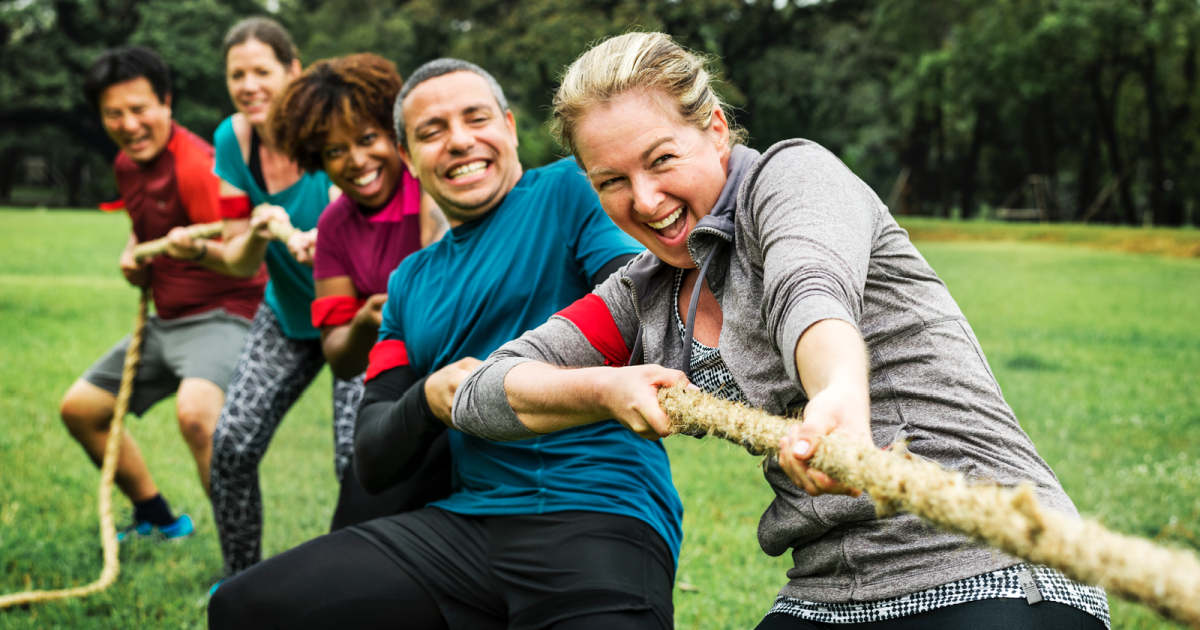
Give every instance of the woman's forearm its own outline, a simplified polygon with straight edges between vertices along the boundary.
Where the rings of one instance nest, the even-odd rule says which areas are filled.
[[[861,397],[860,402],[869,402],[868,378],[869,374],[869,361],[866,347],[857,329],[847,322],[835,319],[821,320],[807,329],[799,339],[795,352],[798,377],[810,400],[834,384],[858,393]]]
[[[547,433],[606,420],[615,420],[646,439],[656,439],[669,435],[668,419],[660,407],[657,398],[659,388],[686,382],[686,376],[681,372],[656,365],[562,369],[544,363],[524,362],[511,368],[504,379],[505,394],[518,419],[526,428],[536,433]]]
[[[249,278],[255,275],[262,264],[270,241],[260,237],[255,230],[250,229],[249,221],[244,219],[236,220],[226,220],[223,235],[224,245],[222,249],[222,255],[224,267],[223,272],[233,276]]]
[[[783,470],[794,483],[813,496],[825,493],[858,494],[858,490],[843,486],[823,472],[809,468],[807,462],[820,438],[835,431],[869,445],[873,445],[870,423],[869,362],[866,346],[856,328],[847,322],[836,319],[826,319],[813,324],[802,334],[795,350],[797,373],[810,401],[805,406],[802,425],[791,427],[787,436],[781,440],[779,463]]]
[[[504,380],[505,392],[509,402],[520,421],[533,432],[547,433],[612,418],[612,414],[602,401],[608,374],[613,368],[602,367],[571,369],[562,369],[548,364],[530,361],[518,365],[509,370]]]
[[[357,325],[351,323],[322,330],[322,350],[335,377],[344,380],[349,380],[362,373],[367,369],[370,352],[378,336],[378,328],[364,325]]]

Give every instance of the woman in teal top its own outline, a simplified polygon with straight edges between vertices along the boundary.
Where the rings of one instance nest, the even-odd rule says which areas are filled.
[[[222,181],[221,208],[225,223],[225,261],[232,272],[239,275],[252,274],[266,261],[270,276],[263,305],[259,308],[245,341],[214,436],[211,498],[227,576],[240,572],[261,560],[262,506],[257,468],[281,419],[325,364],[318,330],[312,326],[310,305],[315,296],[310,257],[318,218],[330,200],[340,194],[323,171],[304,173],[291,159],[271,146],[266,122],[273,102],[300,73],[298,54],[287,32],[272,19],[252,18],[238,23],[227,34],[223,50],[228,88],[238,112],[222,123],[215,135],[215,171]],[[360,376],[352,381],[334,380],[335,469],[342,481],[353,443],[353,428],[364,385]],[[271,240],[266,221],[283,215],[302,232],[285,244]],[[251,217],[251,209],[262,204],[271,206]]]

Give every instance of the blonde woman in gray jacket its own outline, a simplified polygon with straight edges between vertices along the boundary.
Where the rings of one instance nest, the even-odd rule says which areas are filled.
[[[632,33],[602,41],[571,65],[555,98],[555,130],[587,175],[611,220],[649,249],[551,321],[500,348],[457,390],[452,417],[457,429],[492,440],[516,440],[613,418],[649,440],[666,436],[667,419],[656,400],[657,389],[686,380],[708,392],[783,415],[803,410],[804,422],[781,442],[782,457],[763,468],[776,497],[763,515],[757,532],[762,550],[775,557],[791,549],[795,566],[759,629],[870,628],[1097,629],[1110,625],[1105,592],[926,526],[909,514],[877,519],[869,499],[805,465],[820,437],[835,431],[881,447],[903,437],[913,452],[976,480],[1004,484],[1033,483],[1046,506],[1076,516],[1075,508],[1005,402],[973,332],[950,294],[871,189],[822,146],[803,140],[784,141],[762,154],[740,145],[741,130],[729,124],[702,60],[659,33]],[[1022,581],[1037,586],[1027,596]]]

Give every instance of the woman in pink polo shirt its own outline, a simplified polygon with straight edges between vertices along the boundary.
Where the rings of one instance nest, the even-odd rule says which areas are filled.
[[[392,63],[373,54],[359,54],[316,62],[288,87],[272,114],[271,130],[279,147],[308,172],[323,170],[344,194],[323,210],[307,251],[290,246],[303,263],[309,256],[314,267],[316,299],[312,304],[312,324],[321,331],[322,349],[336,377],[349,380],[365,372],[376,339],[389,276],[407,255],[440,238],[448,226],[431,198],[423,194],[417,181],[404,169],[397,148],[393,120],[393,104],[403,81]],[[434,444],[419,475],[376,496],[367,494],[348,465],[345,471],[332,529],[415,508],[447,495],[450,488],[450,455],[444,437]]]

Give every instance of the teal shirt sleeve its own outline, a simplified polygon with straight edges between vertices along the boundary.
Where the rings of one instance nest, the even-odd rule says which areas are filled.
[[[644,249],[642,245],[619,229],[605,213],[594,190],[573,160],[564,160],[555,166],[563,170],[559,174],[558,203],[554,204],[561,214],[559,224],[561,228],[563,241],[567,243],[577,265],[586,278],[591,278],[613,259],[622,255],[639,253]]]
[[[233,128],[232,117],[228,117],[222,122],[214,133],[214,145],[215,149],[214,170],[216,175],[233,186],[248,194],[252,192],[249,170],[242,157],[242,153]]]
[[[378,341],[393,340],[404,341],[403,331],[400,308],[400,296],[405,295],[405,289],[402,285],[400,271],[404,266],[403,261],[399,267],[391,273],[388,283],[388,298],[382,310],[382,319],[378,337]]]

